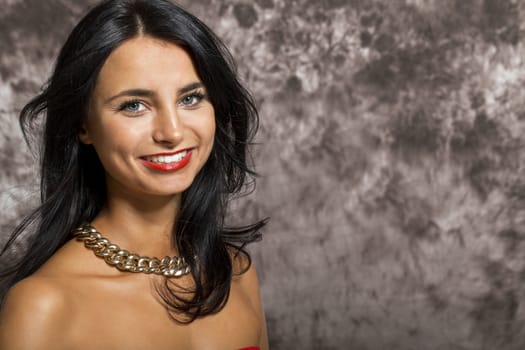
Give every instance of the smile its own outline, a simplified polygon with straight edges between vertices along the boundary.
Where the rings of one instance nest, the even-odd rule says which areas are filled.
[[[150,156],[144,157],[147,161],[160,164],[179,162],[190,152],[186,151],[183,151],[173,155],[165,156],[159,155],[161,156]]]
[[[146,156],[140,158],[143,164],[147,167],[154,170],[165,172],[171,172],[176,171],[185,167],[189,163],[192,153],[192,149],[188,150],[184,150],[173,154],[162,154]]]

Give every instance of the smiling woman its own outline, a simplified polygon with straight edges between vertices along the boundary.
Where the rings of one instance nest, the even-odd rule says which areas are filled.
[[[93,8],[74,29],[61,51],[53,73],[45,89],[22,110],[21,121],[27,138],[34,131],[40,117],[44,118],[42,165],[42,205],[21,223],[3,250],[5,255],[24,233],[31,233],[28,250],[15,264],[4,269],[2,274],[9,287],[3,301],[0,317],[0,349],[140,349],[216,349],[267,348],[266,329],[255,270],[244,247],[259,238],[264,221],[238,228],[224,227],[224,218],[229,196],[243,190],[248,176],[255,175],[247,164],[247,148],[257,127],[258,117],[251,97],[238,81],[228,52],[212,32],[194,16],[165,0],[109,0]]]
[[[108,191],[123,191],[127,193],[140,193],[163,196],[185,191],[209,158],[213,145],[215,130],[214,108],[188,54],[176,44],[167,45],[161,41],[147,36],[142,36],[125,42],[109,56],[101,70],[91,101],[87,119],[80,132],[80,140],[86,144],[92,144],[105,170]],[[119,198],[127,194],[112,193],[107,199]]]

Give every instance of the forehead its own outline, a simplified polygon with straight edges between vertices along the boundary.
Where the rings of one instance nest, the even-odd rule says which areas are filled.
[[[138,87],[155,89],[165,86],[179,87],[196,81],[200,81],[190,57],[186,51],[178,45],[147,36],[141,36],[126,41],[118,47],[109,55],[100,72],[95,90],[96,94],[104,94],[131,87]]]

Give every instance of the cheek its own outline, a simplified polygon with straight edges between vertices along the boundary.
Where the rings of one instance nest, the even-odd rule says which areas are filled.
[[[209,147],[208,151],[208,155],[210,154],[213,147],[215,137],[216,127],[215,120],[214,118],[208,123],[206,133],[206,138],[209,144],[208,147]]]
[[[216,130],[216,123],[215,114],[213,110],[213,108],[210,116],[207,122],[207,127],[206,125],[208,136],[209,137],[213,140]]]
[[[124,125],[120,124],[116,125],[112,124],[108,124],[104,125],[100,125],[93,133],[93,145],[95,148],[100,159],[105,166],[109,162],[115,162],[114,158],[118,158],[132,154],[136,150],[137,144],[143,137],[144,127],[132,127],[129,125]]]
[[[215,119],[213,118],[210,123],[211,124],[209,128],[209,136],[212,141],[213,142],[216,130],[216,128]]]
[[[194,118],[191,127],[197,135],[203,144],[209,144],[213,143],[213,141],[216,129],[215,117],[212,111],[206,115],[199,118]]]
[[[204,161],[209,158],[213,148],[215,136],[216,127],[215,120],[213,116],[209,117],[201,118],[194,120],[191,126],[196,137],[198,138],[200,146],[199,146],[202,159]]]

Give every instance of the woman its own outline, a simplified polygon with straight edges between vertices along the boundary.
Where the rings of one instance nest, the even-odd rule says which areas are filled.
[[[109,0],[92,9],[73,30],[60,53],[52,76],[46,88],[22,110],[21,120],[27,140],[38,117],[45,113],[41,175],[42,205],[19,226],[4,249],[4,255],[20,233],[34,231],[26,256],[2,273],[10,288],[0,314],[0,349],[216,349],[267,348],[265,321],[259,295],[256,272],[243,246],[257,239],[264,221],[240,228],[225,228],[223,221],[229,196],[241,191],[252,172],[247,165],[247,147],[257,126],[258,117],[250,96],[237,80],[229,53],[209,29],[195,17],[166,0]]]

